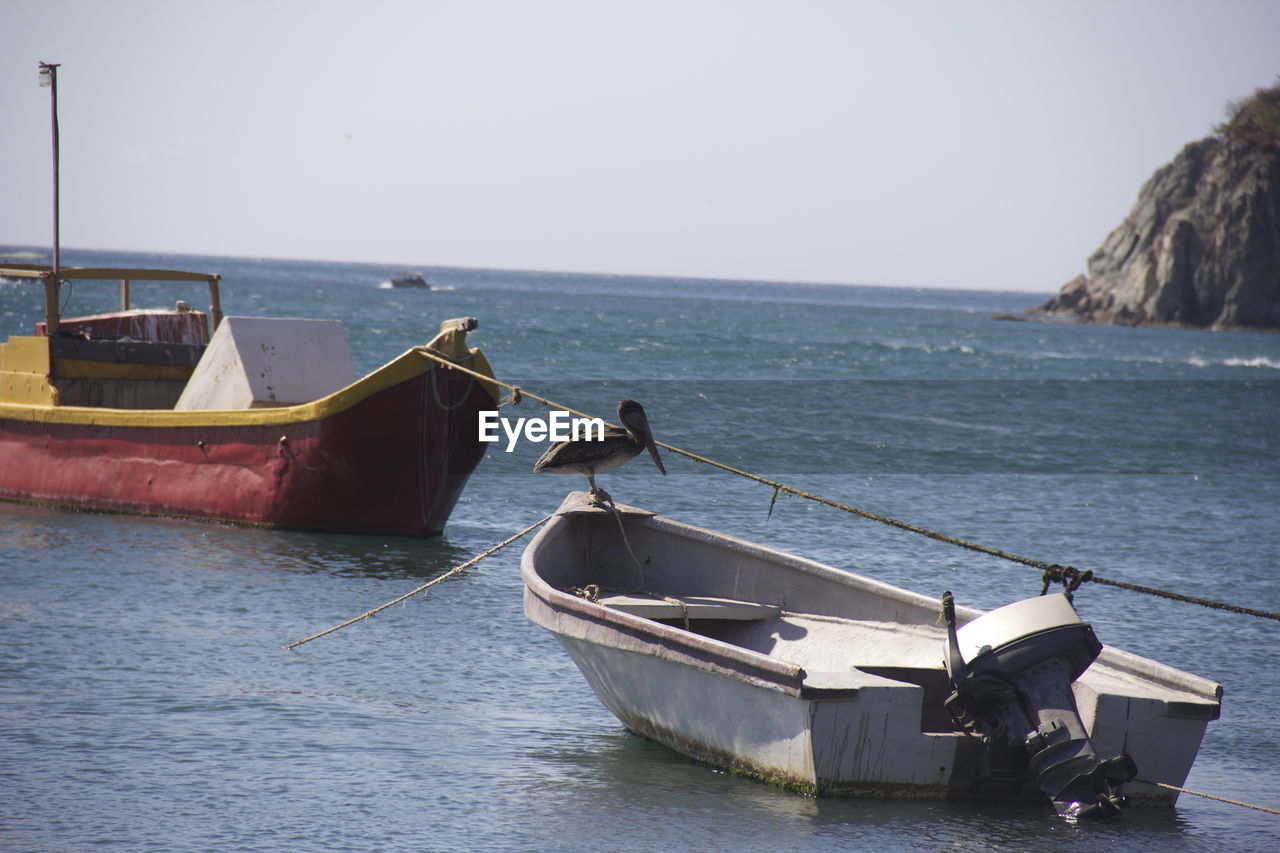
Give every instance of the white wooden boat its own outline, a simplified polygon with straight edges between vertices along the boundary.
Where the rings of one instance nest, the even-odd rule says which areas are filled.
[[[956,607],[952,631],[939,622],[939,600],[765,547],[621,505],[614,513],[575,491],[529,545],[522,558],[526,616],[560,639],[600,700],[630,730],[698,760],[814,794],[1053,801],[1065,816],[1105,814],[1120,803],[1172,806],[1177,793],[1153,784],[1183,785],[1209,721],[1219,717],[1220,685],[1118,649],[1102,649],[1064,595],[1053,594],[1016,603],[987,614]]]

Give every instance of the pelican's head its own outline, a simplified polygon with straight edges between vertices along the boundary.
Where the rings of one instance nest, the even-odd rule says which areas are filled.
[[[618,406],[618,417],[623,426],[632,434],[644,444],[658,469],[665,475],[665,468],[660,457],[648,423],[646,414],[641,404],[633,400],[622,400]]]

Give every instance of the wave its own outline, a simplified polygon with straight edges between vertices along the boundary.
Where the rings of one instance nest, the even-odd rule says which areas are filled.
[[[1280,359],[1258,356],[1250,358],[1238,357],[1227,357],[1219,359],[1212,359],[1193,354],[1182,358],[1171,358],[1159,355],[1143,356],[1129,356],[1091,352],[1071,353],[1044,351],[1037,353],[1009,353],[1005,354],[1035,360],[1092,361],[1139,364],[1172,365],[1184,364],[1195,368],[1233,367],[1258,368],[1280,370]]]
[[[1014,435],[1016,430],[1008,426],[984,423],[959,421],[954,419],[923,415],[915,415],[900,413],[886,413],[882,416],[889,420],[894,420],[927,424],[947,428],[992,433],[1000,435]]]
[[[1280,360],[1272,359],[1262,356],[1258,356],[1250,359],[1236,358],[1228,358],[1221,363],[1226,366],[1237,367],[1263,368],[1280,370]]]
[[[927,354],[939,354],[956,353],[966,355],[976,355],[979,351],[973,346],[953,341],[943,344],[937,344],[922,340],[906,342],[901,341],[855,340],[842,344],[840,348],[842,352],[852,348],[861,347],[873,350],[881,350],[895,353],[906,352],[919,352]]]

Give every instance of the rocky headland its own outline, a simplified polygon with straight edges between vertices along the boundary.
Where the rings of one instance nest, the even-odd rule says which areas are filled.
[[[1136,325],[1171,325],[1218,329],[1280,329],[1280,89],[1278,85],[1230,108],[1230,118],[1214,135],[1190,144],[1145,182],[1129,215],[1087,260],[1087,272],[1063,286],[1058,295],[1029,313],[1101,323]]]

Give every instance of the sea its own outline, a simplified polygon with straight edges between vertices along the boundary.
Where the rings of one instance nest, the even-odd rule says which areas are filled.
[[[1046,805],[809,797],[692,761],[628,732],[596,699],[556,640],[523,617],[519,541],[400,605],[292,650],[282,648],[420,587],[547,515],[586,480],[531,471],[544,445],[525,439],[491,445],[440,537],[421,539],[302,532],[0,504],[0,849],[7,851],[847,851],[1272,851],[1280,844],[1280,815],[1185,793],[1174,809],[1132,810],[1115,823],[1067,823]],[[342,320],[359,375],[430,339],[446,318],[478,317],[470,343],[482,349],[500,379],[573,409],[614,421],[618,400],[640,400],[658,441],[841,503],[1015,555],[1091,570],[1100,577],[1274,613],[1280,610],[1280,334],[1009,321],[1050,294],[420,267],[434,290],[389,289],[383,285],[404,265],[63,251],[63,264],[161,267],[220,273],[226,314]],[[908,588],[985,610],[1040,593],[1041,572],[787,494],[666,450],[664,477],[645,455],[599,479],[616,500]],[[1210,724],[1186,787],[1219,797],[1280,810],[1280,622],[1086,582],[1074,601],[1101,641],[1222,683],[1222,718]],[[30,284],[0,283],[0,335],[29,334],[43,302]],[[80,282],[63,292],[65,317],[115,309],[115,284]],[[203,286],[133,284],[134,306],[208,305]],[[528,398],[500,409],[503,418],[546,417],[548,409]]]

